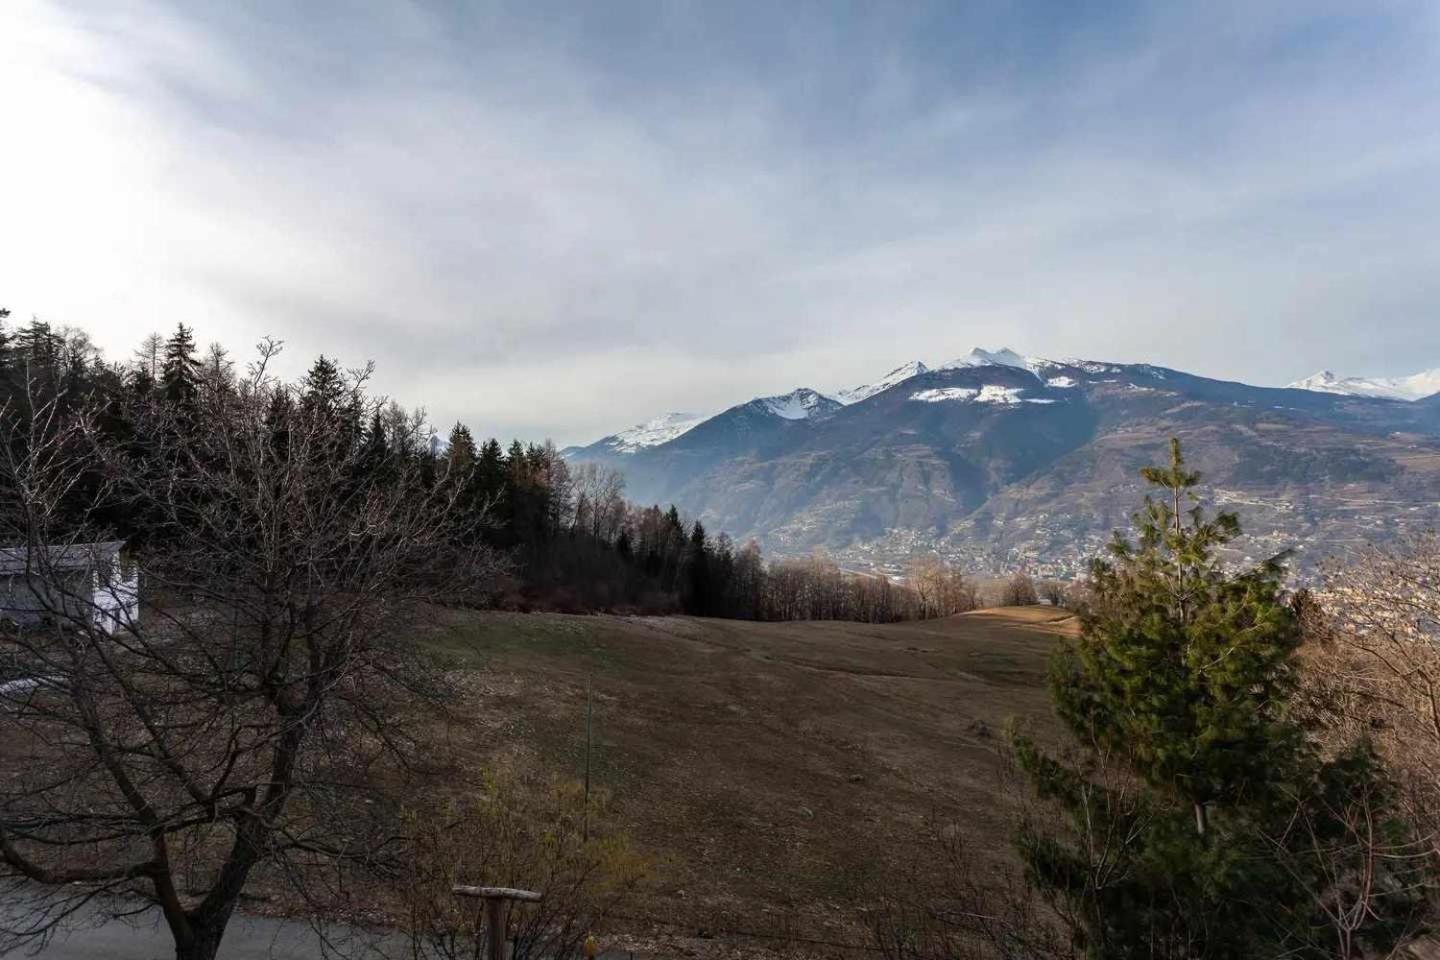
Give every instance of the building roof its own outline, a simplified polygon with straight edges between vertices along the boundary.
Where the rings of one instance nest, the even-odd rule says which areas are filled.
[[[82,570],[91,568],[103,562],[113,562],[124,547],[124,541],[110,541],[97,543],[82,543],[42,546],[32,548],[24,546],[10,547],[0,547],[0,575],[26,574],[37,567],[64,570]]]

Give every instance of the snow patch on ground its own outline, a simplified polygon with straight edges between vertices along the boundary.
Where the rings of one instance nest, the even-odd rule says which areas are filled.
[[[1059,376],[1046,380],[1047,386],[1054,388],[1067,389],[1077,386],[1077,381],[1068,376]]]

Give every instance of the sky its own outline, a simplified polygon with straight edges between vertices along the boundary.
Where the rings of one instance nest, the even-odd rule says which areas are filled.
[[[1143,361],[1252,383],[1282,384],[1326,367],[1345,374],[1398,375],[1440,365],[1440,4],[1427,0],[1213,0],[1203,3],[1027,2],[565,2],[42,2],[7,0],[0,8],[0,301],[17,316],[84,327],[112,358],[125,359],[146,333],[185,323],[244,358],[263,335],[283,338],[292,372],[323,352],[350,366],[376,361],[375,389],[481,434],[582,443],[667,410],[709,411],[802,385],[827,390],[865,382],[912,358],[937,364],[982,345],[1041,356]]]

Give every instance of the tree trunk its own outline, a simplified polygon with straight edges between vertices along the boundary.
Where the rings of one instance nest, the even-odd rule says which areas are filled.
[[[1202,837],[1206,834],[1208,825],[1208,813],[1205,802],[1194,802],[1194,810],[1197,833]]]
[[[215,960],[225,929],[224,924],[202,927],[197,925],[192,928],[193,934],[188,943],[184,945],[176,945],[176,960]]]

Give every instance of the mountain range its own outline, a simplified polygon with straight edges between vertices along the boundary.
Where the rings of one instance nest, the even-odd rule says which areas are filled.
[[[632,500],[675,504],[712,527],[741,538],[756,537],[771,553],[796,554],[822,548],[852,566],[897,571],[917,552],[936,552],[974,570],[1001,571],[1023,567],[1041,575],[1072,576],[1129,517],[1142,495],[1138,467],[1163,459],[1170,436],[1182,439],[1188,460],[1205,475],[1207,498],[1240,511],[1247,533],[1240,552],[1256,557],[1294,548],[1303,569],[1362,540],[1384,540],[1440,524],[1440,370],[1407,378],[1366,379],[1323,373],[1280,389],[1201,377],[1153,365],[1029,358],[1008,349],[975,351],[934,367],[914,360],[867,384],[827,394],[808,388],[748,401],[707,417],[673,413],[563,453],[572,462],[599,462],[622,470]]]

